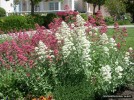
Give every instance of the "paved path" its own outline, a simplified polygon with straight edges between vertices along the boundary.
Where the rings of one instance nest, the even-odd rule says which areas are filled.
[[[122,28],[123,27],[129,28],[130,27],[134,27],[134,25],[122,25],[118,26]],[[114,26],[108,26],[108,28],[114,28]]]

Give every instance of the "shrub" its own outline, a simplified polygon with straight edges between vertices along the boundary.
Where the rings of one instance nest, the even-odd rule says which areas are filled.
[[[0,7],[0,17],[2,17],[6,16],[6,12],[5,9]]]
[[[133,71],[133,67],[129,64],[132,63],[130,54],[134,52],[132,49],[126,52],[121,50],[125,42],[126,32],[125,28],[120,32],[117,22],[115,25],[115,33],[112,39],[107,37],[106,33],[102,33],[99,32],[97,27],[92,26],[85,22],[83,18],[79,15],[77,15],[75,24],[71,27],[63,21],[62,21],[56,30],[48,30],[43,28],[45,27],[40,27],[36,24],[37,29],[36,33],[32,33],[29,35],[25,33],[20,32],[15,35],[15,34],[10,33],[10,36],[12,36],[13,41],[7,41],[1,44],[0,45],[0,74],[1,78],[0,83],[0,88],[2,94],[8,95],[9,91],[12,98],[13,92],[17,96],[27,96],[26,94],[33,96],[37,96],[44,95],[50,92],[54,93],[54,97],[59,100],[65,100],[69,99],[72,100],[76,98],[79,100],[93,100],[97,96],[101,96],[108,93],[116,91],[116,88],[126,84],[129,81],[133,80],[132,75]],[[11,85],[15,85],[16,88],[12,88]],[[2,81],[8,79],[9,80],[6,84],[6,81]],[[8,91],[5,87],[10,89]],[[8,75],[9,77],[4,77]],[[62,95],[59,94],[62,93]]]
[[[114,24],[114,20],[113,17],[109,16],[110,17],[105,17],[105,21],[107,25],[113,25]]]
[[[57,18],[57,15],[54,13],[49,13],[45,16],[43,26],[46,26],[44,27],[49,28],[48,25],[52,22],[54,18]]]
[[[34,23],[36,23],[40,25],[41,27],[45,22],[45,17],[47,16],[42,16],[38,14],[31,16],[33,20],[34,18]]]
[[[33,19],[29,19],[29,17],[22,16],[18,16],[15,15],[11,16],[10,16],[2,18],[0,20],[1,23],[0,24],[1,31],[4,31],[6,33],[9,31],[15,30],[16,31],[26,29],[26,30],[32,28],[34,28],[34,23]]]

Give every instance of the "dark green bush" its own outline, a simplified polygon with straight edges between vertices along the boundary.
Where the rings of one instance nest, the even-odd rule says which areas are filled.
[[[48,13],[46,17],[45,15],[43,27],[44,25],[47,29],[48,27],[48,25],[54,20],[52,19],[59,17],[54,13]]]
[[[6,16],[6,12],[5,9],[0,7],[0,17],[2,17]]]
[[[34,18],[34,23],[38,23],[41,27],[44,23],[45,16],[42,16],[38,14],[35,15],[30,17],[32,17],[33,20]]]
[[[107,25],[110,25],[114,24],[114,20],[113,17],[107,16],[109,17],[105,17],[105,21]]]
[[[20,30],[25,29],[27,30],[35,27],[34,26],[35,23],[33,19],[29,17],[23,16],[19,16],[13,15],[11,16],[0,18],[0,27],[1,31],[4,31],[5,33],[12,30],[18,30],[16,31]]]

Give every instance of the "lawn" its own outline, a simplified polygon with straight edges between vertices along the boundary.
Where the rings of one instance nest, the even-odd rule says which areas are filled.
[[[128,36],[127,38],[126,36],[126,45],[125,49],[129,48],[130,47],[134,48],[134,28],[127,28]],[[114,29],[108,29],[108,33],[107,34],[108,36],[112,36],[114,32]]]

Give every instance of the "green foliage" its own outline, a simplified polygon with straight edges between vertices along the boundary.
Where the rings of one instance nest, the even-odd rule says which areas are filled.
[[[119,20],[117,21],[119,25],[128,25],[132,23],[128,20]]]
[[[87,22],[88,18],[87,14],[83,13],[80,13],[81,17],[85,20],[86,20]]]
[[[27,18],[27,22],[30,22],[34,24],[35,23],[39,24],[41,27],[44,23],[45,16],[42,16],[38,14],[32,16],[31,15],[25,16]]]
[[[39,66],[35,68],[29,69],[31,68],[26,68],[26,69],[19,66],[19,67],[15,69],[9,68],[11,69],[6,69],[2,68],[0,71],[0,78],[1,76],[0,85],[0,93],[4,95],[4,97],[8,96],[10,100],[11,99],[15,99],[14,100],[21,97],[28,97],[26,96],[31,95],[30,99],[31,98],[34,97],[38,97],[42,95],[44,95],[53,90],[52,85],[53,87],[55,83],[54,79],[55,80],[53,72],[54,69],[52,68],[48,68],[43,66],[41,67]]]
[[[58,100],[93,100],[94,96],[94,94],[93,94],[91,89],[92,89],[89,85],[89,83],[85,80],[81,80],[81,82],[77,83],[74,85],[68,84],[60,85],[56,86],[53,94],[55,99]],[[73,82],[73,81],[74,80],[70,81]]]
[[[34,15],[33,17],[34,19],[34,23],[38,23],[41,27],[45,22],[44,23],[45,19],[45,16],[38,15]]]
[[[1,76],[0,85],[1,94],[3,94],[3,97],[9,96],[10,97],[13,99],[17,98],[22,96],[22,92],[20,92],[16,86],[16,81],[15,83],[16,78],[14,77],[18,77],[15,75],[19,75],[10,70],[2,69],[1,70],[0,73],[1,71],[0,76]]]
[[[116,22],[118,22],[119,25],[127,25],[131,24],[132,19],[130,14],[128,13],[125,14],[121,16],[120,14],[119,18],[115,19],[111,16],[105,17],[105,21],[107,25],[112,25]]]
[[[120,0],[118,3],[117,0],[106,0],[105,5],[108,9],[108,13],[109,12],[111,16],[116,15],[116,16],[121,14],[125,12],[126,12],[126,7],[123,2],[123,1]]]
[[[109,16],[110,17],[105,17],[105,21],[107,25],[110,25],[114,24],[114,20],[113,17]]]
[[[27,29],[25,30],[32,28],[34,28],[34,20],[33,19],[29,19],[29,17],[21,16],[11,15],[13,16],[3,17],[5,18],[0,18],[0,25],[1,31],[8,32],[9,31],[16,30],[19,31],[17,30]]]
[[[46,17],[45,15],[43,27],[44,25],[47,29],[48,28],[48,24],[49,24],[54,20],[52,19],[59,17],[54,13],[48,13]]]
[[[5,9],[0,7],[0,17],[2,17],[6,16],[6,12]]]

